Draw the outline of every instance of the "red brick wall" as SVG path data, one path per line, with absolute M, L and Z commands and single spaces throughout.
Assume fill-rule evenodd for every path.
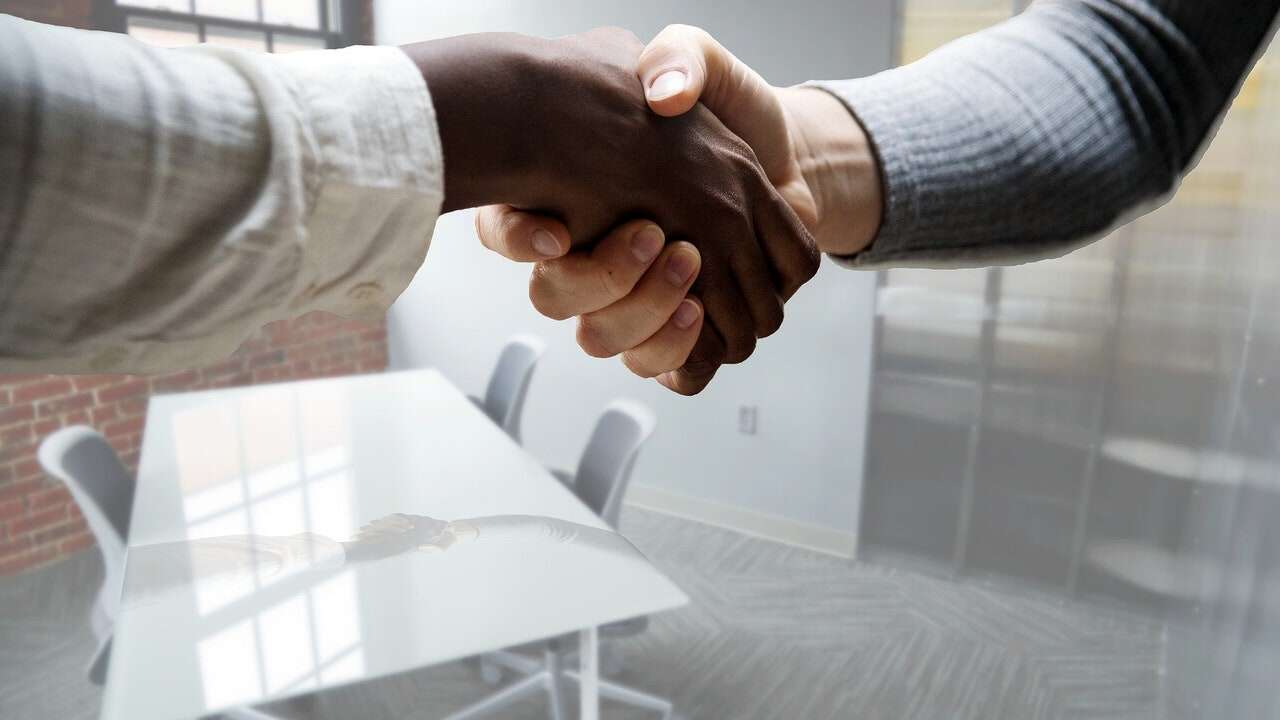
M 270 324 L 243 345 L 233 357 L 206 367 L 153 377 L 118 375 L 69 376 L 0 374 L 0 577 L 39 566 L 94 543 L 83 519 L 61 482 L 44 475 L 35 456 L 41 438 L 62 427 L 83 424 L 96 428 L 108 438 L 130 470 L 136 470 L 148 397 L 159 394 L 309 378 L 382 371 L 387 364 L 386 323 L 360 324 L 322 313 L 313 313 L 297 319 Z
M 45 476 L 34 457 L 40 440 L 48 434 L 68 425 L 88 424 L 105 434 L 131 470 L 136 470 L 147 401 L 154 394 L 378 371 L 386 368 L 386 335 L 384 322 L 371 325 L 347 322 L 321 312 L 269 326 L 249 341 L 231 358 L 203 368 L 154 377 L 110 376 L 63 377 L 0 375 L 0 577 L 39 566 L 94 543 L 83 519 L 61 483 Z M 88 28 L 94 25 L 94 0 L 0 0 L 0 12 L 48 23 Z M 365 32 L 371 36 L 371 2 L 361 4 Z
M 27 19 L 46 23 L 85 28 L 92 28 L 93 0 L 0 0 L 0 12 L 10 14 Z

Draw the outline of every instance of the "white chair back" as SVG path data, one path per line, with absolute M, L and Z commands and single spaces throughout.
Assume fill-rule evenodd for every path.
M 83 514 L 97 542 L 104 564 L 104 580 L 93 607 L 92 626 L 100 644 L 89 670 L 90 679 L 100 684 L 104 681 L 112 628 L 118 612 L 123 580 L 124 562 L 135 484 L 113 449 L 103 436 L 88 426 L 73 426 L 58 431 L 45 438 L 38 451 L 38 459 L 46 472 L 64 483 Z
M 617 527 L 622 504 L 639 451 L 656 428 L 656 417 L 649 408 L 638 402 L 627 400 L 617 400 L 609 405 L 598 420 L 581 458 L 574 479 L 574 493 L 612 527 Z
M 504 347 L 489 381 L 483 403 L 486 414 L 515 440 L 520 442 L 520 423 L 525 399 L 533 372 L 546 347 L 544 341 L 534 336 L 518 335 L 510 339 Z

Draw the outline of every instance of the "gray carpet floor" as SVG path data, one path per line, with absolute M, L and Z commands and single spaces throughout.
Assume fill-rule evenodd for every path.
M 613 679 L 673 699 L 682 716 L 694 719 L 975 719 L 1160 718 L 1163 627 L 1151 618 L 1035 594 L 954 582 L 868 563 L 855 563 L 629 507 L 623 516 L 623 531 L 692 596 L 691 606 L 655 618 L 647 633 L 620 642 L 625 669 Z M 101 574 L 95 554 L 87 551 L 46 569 L 0 580 L 0 719 L 96 718 L 101 692 L 84 681 L 84 665 L 95 644 L 87 627 L 87 610 Z M 431 720 L 468 704 L 494 690 L 480 681 L 475 663 L 469 660 L 345 687 L 264 709 L 287 718 Z M 508 720 L 547 718 L 545 699 L 535 698 L 493 717 Z M 624 720 L 653 716 L 605 703 L 603 717 Z

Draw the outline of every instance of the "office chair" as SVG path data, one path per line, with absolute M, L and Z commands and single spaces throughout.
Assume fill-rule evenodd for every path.
M 118 612 L 123 579 L 124 559 L 134 488 L 132 480 L 113 449 L 98 432 L 86 426 L 73 426 L 58 431 L 45 438 L 38 451 L 38 459 L 45 471 L 63 483 L 80 509 L 96 541 L 104 564 L 104 581 L 95 599 L 90 618 L 92 630 L 99 643 L 88 670 L 89 680 L 98 685 L 104 683 L 113 625 Z
M 557 471 L 552 472 L 610 526 L 616 529 L 622 504 L 639 451 L 653 432 L 657 420 L 651 410 L 641 404 L 619 399 L 611 404 L 598 420 L 574 474 Z M 501 681 L 504 668 L 524 677 L 496 694 L 449 716 L 449 720 L 469 720 L 482 717 L 540 691 L 548 692 L 550 717 L 554 720 L 563 720 L 565 711 L 560 689 L 562 681 L 576 682 L 579 674 L 568 666 L 576 654 L 574 635 L 569 635 L 544 642 L 541 661 L 508 651 L 489 653 L 481 658 L 481 675 L 490 685 Z M 674 720 L 674 713 L 671 701 L 601 678 L 599 689 L 601 697 L 655 712 L 665 720 Z M 600 628 L 601 641 L 636 635 L 648 628 L 648 617 L 641 617 L 609 624 Z M 606 674 L 619 669 L 620 662 L 601 662 Z M 602 642 L 601 649 L 604 660 L 611 660 Z
M 516 442 L 520 442 L 520 419 L 530 380 L 538 361 L 545 350 L 545 342 L 534 336 L 518 335 L 509 339 L 499 355 L 498 361 L 490 377 L 484 398 L 471 397 L 472 402 L 478 406 Z
M 38 459 L 45 471 L 65 485 L 83 514 L 96 541 L 104 563 L 104 579 L 91 611 L 91 627 L 99 643 L 87 670 L 88 679 L 96 685 L 104 685 L 110 655 L 113 626 L 118 614 L 123 584 L 124 563 L 134 491 L 134 482 L 111 446 L 100 433 L 87 426 L 72 426 L 52 433 L 43 440 L 38 451 Z M 228 720 L 277 720 L 250 707 L 223 712 Z

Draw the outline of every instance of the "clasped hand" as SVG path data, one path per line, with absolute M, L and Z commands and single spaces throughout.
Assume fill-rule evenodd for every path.
M 530 285 L 531 301 L 542 314 L 558 320 L 578 316 L 578 342 L 587 353 L 601 358 L 621 354 L 626 367 L 683 394 L 696 394 L 708 384 L 721 364 L 741 362 L 783 322 L 783 304 L 816 273 L 820 259 L 812 231 L 818 224 L 816 203 L 802 173 L 784 111 L 772 87 L 717 46 L 700 31 L 674 25 L 646 48 L 630 33 L 609 28 L 550 41 L 507 34 L 471 35 L 404 48 L 426 77 L 436 111 L 445 162 L 445 211 L 480 206 L 475 225 L 484 245 L 516 261 L 535 262 Z

